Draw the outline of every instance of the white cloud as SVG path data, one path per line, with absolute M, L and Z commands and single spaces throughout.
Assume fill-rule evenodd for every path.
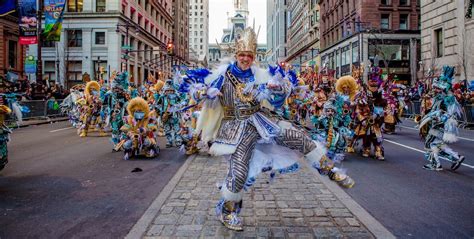
M 228 22 L 227 11 L 230 16 L 234 13 L 233 0 L 209 0 L 209 43 L 215 43 L 216 39 L 220 42 L 221 40 L 223 29 L 228 27 Z M 249 26 L 253 26 L 253 22 L 255 18 L 255 31 L 258 31 L 260 25 L 260 30 L 258 38 L 258 43 L 266 43 L 266 0 L 249 0 L 249 11 L 250 13 L 248 21 Z

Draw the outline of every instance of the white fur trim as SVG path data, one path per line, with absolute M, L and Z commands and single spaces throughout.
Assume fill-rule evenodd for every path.
M 316 141 L 312 141 L 316 143 L 317 147 L 306 155 L 305 156 L 305 157 L 311 164 L 316 163 L 320 164 L 319 163 L 321 159 L 327 152 L 326 148 L 320 143 Z
M 218 66 L 216 70 L 213 70 L 211 75 L 207 76 L 205 79 L 205 84 L 209 85 L 211 83 L 215 80 L 219 78 L 220 76 L 224 75 L 228 67 L 230 62 L 224 63 L 222 60 L 221 62 L 222 64 Z
M 272 79 L 272 77 L 268 70 L 264 68 L 260 68 L 255 64 L 254 63 L 251 67 L 252 72 L 254 75 L 256 82 L 257 85 L 261 84 L 265 84 Z
M 281 129 L 281 130 L 290 129 L 295 129 L 293 125 L 289 122 L 285 121 L 280 121 L 279 120 L 278 125 Z
M 453 143 L 458 141 L 458 139 L 456 135 L 452 133 L 445 132 L 443 135 L 443 141 L 447 143 Z
M 223 116 L 223 107 L 218 101 L 214 108 L 213 108 L 205 104 L 199 115 L 197 122 L 196 132 L 197 134 L 201 133 L 201 140 L 206 143 L 213 140 L 216 136 L 220 127 Z
M 217 143 L 213 143 L 209 151 L 209 153 L 213 156 L 220 156 L 233 154 L 236 150 L 237 146 L 225 144 Z
M 226 186 L 227 185 L 222 185 L 221 192 L 222 196 L 226 201 L 239 202 L 242 200 L 242 196 L 243 194 L 242 192 L 236 193 L 234 193 L 228 190 Z

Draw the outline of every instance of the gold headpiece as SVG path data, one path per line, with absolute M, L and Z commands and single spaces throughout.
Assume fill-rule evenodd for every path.
M 236 53 L 243 52 L 250 52 L 254 54 L 255 55 L 256 54 L 257 44 L 257 36 L 253 29 L 249 27 L 247 28 L 241 32 L 240 37 L 239 39 L 236 39 L 236 44 L 235 49 L 236 47 Z

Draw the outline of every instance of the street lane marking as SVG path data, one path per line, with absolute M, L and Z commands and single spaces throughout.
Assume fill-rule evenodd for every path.
M 413 130 L 418 131 L 418 129 L 411 127 L 404 126 L 400 125 L 401 128 L 404 128 Z M 463 137 L 458 136 L 459 139 L 461 139 L 469 141 L 474 142 L 474 139 L 471 139 Z
M 70 127 L 64 128 L 50 131 L 51 133 L 60 131 L 75 128 L 72 126 Z
M 403 147 L 419 152 L 424 154 L 426 152 L 403 144 L 397 143 L 397 142 L 385 139 L 383 140 L 393 144 Z M 461 165 L 474 169 L 474 166 L 463 163 Z M 449 162 L 452 162 L 446 159 L 442 158 L 443 159 Z

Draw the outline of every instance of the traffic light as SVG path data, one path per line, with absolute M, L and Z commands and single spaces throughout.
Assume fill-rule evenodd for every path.
M 167 54 L 169 55 L 173 55 L 174 53 L 174 46 L 172 42 L 171 41 L 167 43 L 167 48 L 166 46 L 167 50 Z

